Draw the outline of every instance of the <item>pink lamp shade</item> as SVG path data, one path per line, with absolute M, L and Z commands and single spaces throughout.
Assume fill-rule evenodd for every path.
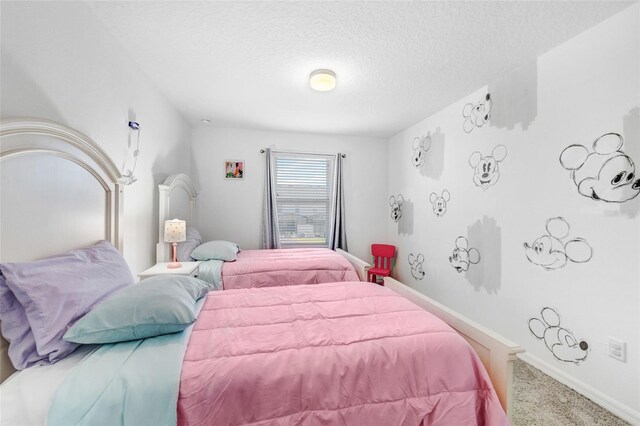
M 164 240 L 166 242 L 172 243 L 172 261 L 167 267 L 171 269 L 179 268 L 182 266 L 180 262 L 177 261 L 177 243 L 186 241 L 186 223 L 184 220 L 174 219 L 165 221 L 165 225 Z

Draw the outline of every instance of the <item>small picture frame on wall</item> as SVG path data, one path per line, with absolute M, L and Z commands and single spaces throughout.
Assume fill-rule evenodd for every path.
M 225 179 L 229 180 L 233 180 L 244 179 L 245 171 L 244 164 L 244 160 L 225 160 L 224 165 L 225 175 Z

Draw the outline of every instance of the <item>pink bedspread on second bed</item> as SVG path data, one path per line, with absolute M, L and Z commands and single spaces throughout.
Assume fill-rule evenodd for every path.
M 237 261 L 231 262 L 225 262 L 222 267 L 222 281 L 224 290 L 235 289 L 322 283 L 348 281 L 359 281 L 358 276 L 351 263 L 342 256 L 332 250 L 323 248 L 308 248 L 300 249 L 244 250 L 238 253 Z
M 454 425 L 507 425 L 508 421 L 479 358 L 463 338 L 443 322 L 389 289 L 372 284 L 352 282 L 214 292 L 210 293 L 196 323 L 184 358 L 178 404 L 178 424 L 183 425 Z

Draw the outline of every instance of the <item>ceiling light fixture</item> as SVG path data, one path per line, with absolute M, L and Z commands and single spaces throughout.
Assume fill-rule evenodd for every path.
M 211 121 L 208 119 L 203 118 L 202 120 L 201 118 L 201 123 L 202 123 L 206 125 L 206 124 L 210 124 Z
M 330 91 L 334 89 L 336 85 L 336 75 L 333 71 L 326 69 L 320 69 L 313 71 L 310 75 L 310 84 L 311 88 L 317 91 L 323 92 Z

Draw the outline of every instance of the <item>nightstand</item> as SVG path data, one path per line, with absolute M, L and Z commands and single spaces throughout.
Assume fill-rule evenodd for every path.
M 160 262 L 148 269 L 138 275 L 141 280 L 151 277 L 159 275 L 184 275 L 188 276 L 197 277 L 198 276 L 200 261 L 194 262 L 181 262 L 182 266 L 179 268 L 171 269 L 167 268 L 168 262 Z

